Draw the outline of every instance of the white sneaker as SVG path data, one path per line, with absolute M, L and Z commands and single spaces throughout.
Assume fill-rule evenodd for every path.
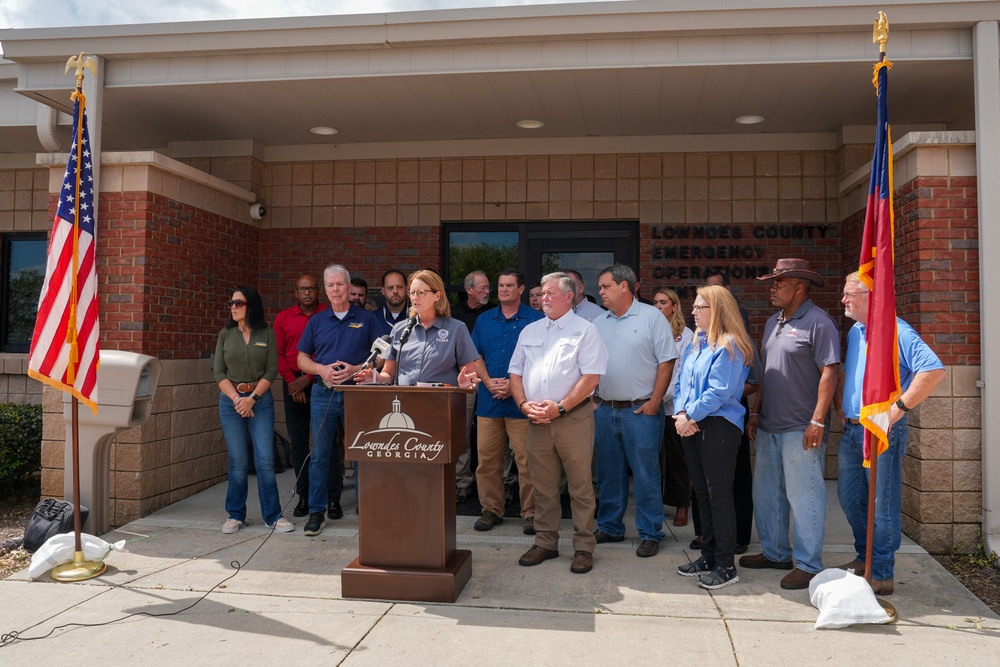
M 273 528 L 275 532 L 280 532 L 285 533 L 294 531 L 295 527 L 293 524 L 283 517 L 279 517 L 273 526 L 265 524 L 269 529 Z
M 225 534 L 233 534 L 238 532 L 241 528 L 245 527 L 246 523 L 230 518 L 223 524 L 222 531 Z

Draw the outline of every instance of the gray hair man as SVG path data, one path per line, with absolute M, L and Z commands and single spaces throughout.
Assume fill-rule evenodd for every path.
M 543 276 L 543 308 L 546 318 L 528 325 L 520 334 L 509 368 L 511 392 L 520 410 L 529 420 L 527 439 L 528 464 L 535 489 L 535 544 L 518 560 L 521 566 L 533 566 L 559 556 L 558 545 L 561 508 L 559 488 L 561 468 L 565 470 L 571 502 L 574 553 L 570 570 L 576 573 L 589 572 L 593 567 L 595 502 L 592 485 L 591 464 L 593 454 L 594 418 L 590 397 L 607 367 L 607 350 L 594 325 L 575 314 L 571 308 L 577 285 L 567 273 L 554 273 Z

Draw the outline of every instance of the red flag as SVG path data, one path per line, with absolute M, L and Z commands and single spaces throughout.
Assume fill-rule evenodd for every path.
M 46 271 L 29 356 L 29 376 L 75 396 L 97 414 L 97 369 L 99 362 L 97 285 L 95 255 L 96 210 L 94 206 L 92 161 L 83 92 L 74 92 L 74 142 L 67 165 L 48 248 Z
M 859 278 L 870 290 L 866 332 L 866 360 L 861 403 L 861 422 L 867 430 L 864 449 L 865 467 L 870 467 L 872 436 L 878 440 L 877 456 L 888 448 L 889 412 L 892 404 L 901 396 L 894 274 L 894 234 L 892 146 L 887 104 L 889 60 L 875 64 L 873 83 L 876 87 L 878 122 L 870 188 L 860 255 Z

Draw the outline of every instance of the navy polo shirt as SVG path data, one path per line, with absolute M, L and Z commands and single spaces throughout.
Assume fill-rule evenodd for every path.
M 369 354 L 372 342 L 378 337 L 378 329 L 374 313 L 352 304 L 343 319 L 336 317 L 332 307 L 314 314 L 309 320 L 299 340 L 298 350 L 311 356 L 316 363 L 327 365 L 339 360 L 351 364 L 359 364 L 365 360 Z
M 522 303 L 516 314 L 510 318 L 505 317 L 500 307 L 494 308 L 480 315 L 476 322 L 472 335 L 473 343 L 483 359 L 490 377 L 495 378 L 508 378 L 509 363 L 514 351 L 520 333 L 527 325 L 545 317 L 542 313 Z M 481 382 L 478 386 L 477 416 L 489 418 L 525 418 L 512 397 L 498 401 Z

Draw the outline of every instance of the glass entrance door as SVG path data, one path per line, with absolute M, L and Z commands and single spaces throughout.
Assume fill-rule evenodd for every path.
M 544 274 L 560 270 L 575 270 L 581 274 L 585 285 L 585 293 L 601 306 L 597 287 L 599 271 L 612 264 L 623 263 L 633 267 L 638 272 L 638 249 L 636 224 L 630 223 L 600 223 L 583 225 L 567 223 L 563 225 L 546 225 L 543 229 L 529 230 L 526 234 L 527 268 L 524 272 L 529 285 L 537 283 Z

